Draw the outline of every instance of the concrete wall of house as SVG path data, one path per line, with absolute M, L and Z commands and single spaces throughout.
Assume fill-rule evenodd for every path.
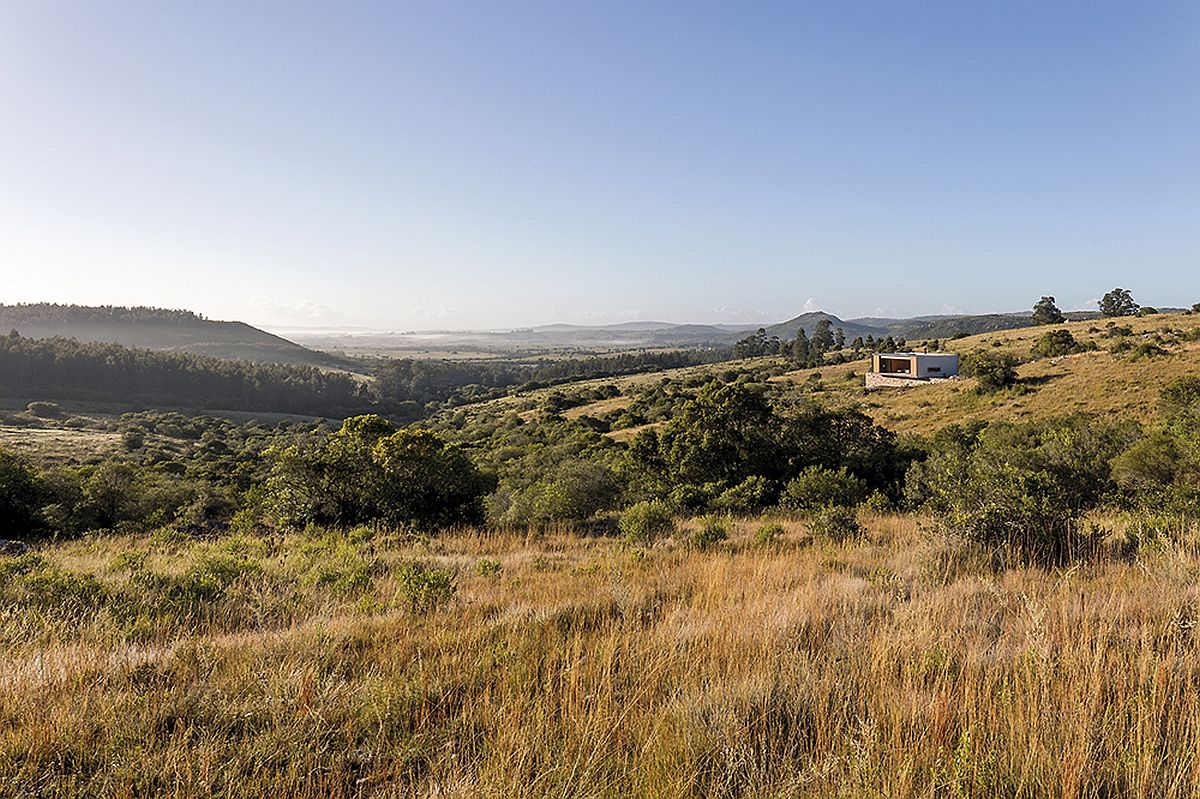
M 923 353 L 915 356 L 917 365 L 914 371 L 915 376 L 922 378 L 935 377 L 950 377 L 958 374 L 959 366 L 959 360 L 957 354 L 939 353 Z

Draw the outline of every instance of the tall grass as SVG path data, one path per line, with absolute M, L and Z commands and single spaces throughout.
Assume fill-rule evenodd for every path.
M 732 524 L 728 540 L 703 550 L 672 539 L 641 550 L 605 539 L 460 533 L 424 542 L 364 534 L 184 543 L 140 539 L 97 539 L 51 547 L 26 562 L 0 561 L 0 795 L 27 796 L 731 796 L 1195 796 L 1200 789 L 1199 556 L 1191 549 L 1161 545 L 1134 559 L 1100 559 L 1068 569 L 994 571 L 992 557 L 922 533 L 914 518 L 871 517 L 865 535 L 837 542 L 811 536 L 802 522 L 783 522 L 783 533 L 759 541 L 757 521 Z M 413 600 L 414 574 L 442 573 L 437 603 Z

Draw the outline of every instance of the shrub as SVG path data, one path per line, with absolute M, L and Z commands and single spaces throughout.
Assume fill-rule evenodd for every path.
M 994 423 L 972 434 L 967 429 L 935 437 L 929 459 L 910 470 L 909 498 L 940 514 L 945 527 L 983 546 L 1013 548 L 1020 556 L 1046 562 L 1058 562 L 1071 556 L 1077 543 L 1076 522 L 1087 511 L 1115 497 L 1111 462 L 1138 437 L 1137 425 L 1106 422 L 1092 417 L 1078 416 L 1027 424 Z
M 805 468 L 797 477 L 788 482 L 781 498 L 781 504 L 787 509 L 805 511 L 830 506 L 853 507 L 861 503 L 868 495 L 867 485 L 844 468 L 833 470 L 818 466 Z
M 0 593 L 5 605 L 30 607 L 67 616 L 75 616 L 98 609 L 106 595 L 104 587 L 93 575 L 66 571 L 50 566 L 30 569 L 16 578 L 9 578 Z
M 1040 337 L 1034 346 L 1033 351 L 1037 357 L 1058 357 L 1077 353 L 1087 349 L 1068 330 L 1060 329 L 1047 332 Z
M 431 612 L 449 602 L 455 594 L 457 589 L 454 571 L 447 569 L 436 568 L 420 562 L 414 561 L 402 565 L 397 572 L 398 592 L 411 612 L 422 614 Z
M 620 515 L 619 528 L 624 538 L 630 542 L 638 542 L 651 543 L 660 536 L 671 534 L 675 528 L 672 512 L 665 503 L 657 500 L 639 502 L 631 506 Z
M 857 519 L 857 514 L 851 509 L 843 507 L 829 506 L 817 511 L 809 520 L 809 529 L 814 537 L 840 542 L 861 536 L 864 531 Z
M 215 603 L 224 598 L 232 585 L 244 577 L 261 573 L 261 568 L 255 563 L 239 557 L 222 554 L 210 553 L 201 557 L 180 575 L 168 575 L 142 570 L 133 573 L 133 580 L 141 589 L 143 601 L 160 612 L 170 612 L 185 618 L 194 619 L 213 612 Z
M 700 527 L 689 536 L 689 544 L 699 550 L 706 550 L 726 540 L 728 536 L 726 525 L 721 519 L 713 516 L 705 516 L 700 521 Z
M 479 575 L 486 577 L 493 578 L 498 576 L 502 570 L 502 566 L 499 561 L 485 558 L 480 558 L 476 564 L 476 570 Z
M 35 401 L 29 403 L 26 409 L 28 413 L 36 417 L 43 418 L 58 418 L 62 416 L 63 412 L 61 407 L 58 403 L 45 401 Z
M 1130 358 L 1136 360 L 1146 358 L 1154 358 L 1164 356 L 1168 354 L 1167 350 L 1156 344 L 1148 342 L 1143 342 L 1134 347 L 1132 352 Z
M 32 465 L 15 453 L 0 448 L 0 532 L 1 537 L 25 537 L 42 529 L 40 508 L 44 491 L 42 483 Z
M 312 585 L 330 589 L 336 597 L 354 597 L 366 592 L 372 587 L 374 573 L 377 569 L 377 562 L 372 558 L 365 558 L 349 541 L 329 541 L 305 546 L 306 553 L 313 561 L 307 576 Z
M 892 513 L 896 510 L 895 505 L 889 497 L 881 492 L 875 490 L 863 503 L 862 507 L 872 512 L 880 514 Z
M 999 391 L 1012 385 L 1017 381 L 1016 367 L 1017 359 L 1009 354 L 980 352 L 974 354 L 967 359 L 966 366 L 966 373 L 978 380 L 978 391 L 982 393 L 990 393 Z
M 1164 413 L 1168 416 L 1175 416 L 1200 414 L 1200 376 L 1192 375 L 1186 375 L 1173 381 L 1163 388 L 1160 394 L 1161 403 Z
M 524 489 L 514 492 L 507 507 L 499 517 L 504 524 L 522 524 L 586 520 L 612 507 L 620 491 L 620 484 L 611 469 L 600 463 L 572 460 L 559 465 L 552 476 L 547 476 Z
M 713 500 L 711 492 L 707 490 L 707 486 L 703 487 L 689 483 L 684 483 L 674 487 L 670 492 L 667 498 L 667 505 L 677 513 L 684 514 L 690 514 L 706 509 Z
M 773 493 L 770 481 L 759 475 L 754 475 L 723 492 L 715 501 L 715 505 L 722 510 L 734 514 L 747 515 L 759 512 L 771 503 Z
M 777 523 L 765 523 L 758 528 L 755 534 L 755 543 L 761 546 L 769 546 L 774 545 L 785 531 L 784 527 Z

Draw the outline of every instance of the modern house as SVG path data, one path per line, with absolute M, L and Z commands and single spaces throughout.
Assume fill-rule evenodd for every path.
M 899 353 L 877 353 L 873 355 L 871 371 L 866 375 L 866 387 L 901 387 L 958 376 L 959 358 L 957 354 L 949 353 L 901 352 Z

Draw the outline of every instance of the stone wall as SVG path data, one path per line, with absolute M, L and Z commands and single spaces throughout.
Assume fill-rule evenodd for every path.
M 956 377 L 930 378 L 922 378 L 900 377 L 886 375 L 875 372 L 866 372 L 865 377 L 865 386 L 868 390 L 884 388 L 911 388 L 933 383 L 945 382 L 957 379 Z

